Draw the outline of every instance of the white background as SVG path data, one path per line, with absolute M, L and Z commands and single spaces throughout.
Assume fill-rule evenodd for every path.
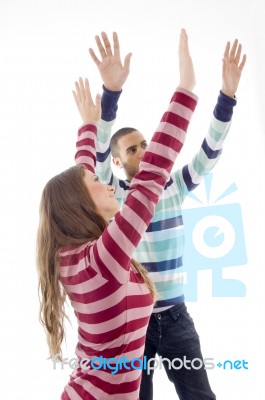
M 241 280 L 246 285 L 247 293 L 245 298 L 213 298 L 211 292 L 211 271 L 199 273 L 198 288 L 198 301 L 187 305 L 200 335 L 204 357 L 211 357 L 217 362 L 227 359 L 248 361 L 249 370 L 223 370 L 216 368 L 208 372 L 211 385 L 219 400 L 244 400 L 264 397 L 264 329 L 261 322 L 264 317 L 264 155 L 264 86 L 265 54 L 262 0 L 200 0 L 129 1 L 107 0 L 0 0 L 0 109 L 1 239 L 1 346 L 0 350 L 1 380 L 0 399 L 22 399 L 55 400 L 59 398 L 70 373 L 69 369 L 53 371 L 51 362 L 46 360 L 48 354 L 43 330 L 38 321 L 37 279 L 35 265 L 35 243 L 38 220 L 38 207 L 42 189 L 48 179 L 74 163 L 76 131 L 81 122 L 73 101 L 71 92 L 79 75 L 89 77 L 93 94 L 101 91 L 101 83 L 96 68 L 88 54 L 88 47 L 95 47 L 94 35 L 104 30 L 110 35 L 114 29 L 119 33 L 123 58 L 128 51 L 133 52 L 130 75 L 121 98 L 116 129 L 126 125 L 138 127 L 149 140 L 178 82 L 178 66 L 177 47 L 180 28 L 185 27 L 189 35 L 190 48 L 198 81 L 195 91 L 200 101 L 190 127 L 185 146 L 176 166 L 188 162 L 197 149 L 207 130 L 221 83 L 221 60 L 226 41 L 239 37 L 248 58 L 237 95 L 238 102 L 222 159 L 214 171 L 215 192 L 218 196 L 234 181 L 239 190 L 224 201 L 240 203 L 243 219 L 248 258 L 247 265 L 225 269 L 224 276 Z M 177 398 L 173 386 L 167 379 L 164 371 L 156 371 L 155 376 L 155 400 Z M 68 346 L 64 356 L 73 357 L 76 338 L 75 324 L 73 319 L 73 328 L 67 327 Z M 203 189 L 197 188 L 196 194 L 201 197 Z

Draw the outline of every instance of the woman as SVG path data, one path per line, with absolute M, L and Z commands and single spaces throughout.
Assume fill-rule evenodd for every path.
M 94 104 L 91 98 L 88 80 L 79 79 L 74 94 L 76 103 L 84 124 L 78 131 L 76 161 L 77 165 L 52 178 L 46 185 L 43 191 L 40 206 L 40 218 L 37 245 L 37 259 L 41 297 L 41 318 L 45 328 L 51 358 L 61 357 L 61 344 L 64 337 L 64 303 L 67 294 L 74 309 L 78 324 L 78 343 L 76 349 L 78 363 L 62 395 L 61 400 L 78 399 L 99 399 L 131 400 L 139 398 L 139 388 L 141 376 L 140 363 L 138 367 L 132 361 L 136 359 L 140 362 L 143 356 L 146 331 L 155 298 L 155 290 L 144 269 L 131 258 L 133 253 L 149 223 L 177 156 L 182 147 L 190 119 L 197 103 L 197 97 L 190 92 L 194 86 L 195 82 L 191 59 L 188 53 L 186 32 L 181 30 L 179 51 L 183 62 L 180 75 L 180 84 L 173 96 L 168 110 L 163 116 L 157 130 L 140 163 L 140 170 L 132 180 L 126 201 L 120 211 L 114 195 L 113 187 L 101 183 L 94 173 L 96 156 L 95 145 L 97 125 L 101 112 L 99 95 Z M 114 368 L 118 361 L 120 365 L 113 374 Z

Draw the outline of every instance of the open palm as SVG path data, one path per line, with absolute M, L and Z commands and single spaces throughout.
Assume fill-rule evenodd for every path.
M 124 65 L 122 64 L 120 54 L 120 48 L 118 38 L 118 36 L 116 32 L 113 33 L 113 52 L 112 50 L 110 42 L 106 33 L 102 31 L 102 42 L 99 36 L 96 36 L 96 41 L 99 52 L 100 52 L 101 60 L 97 57 L 92 47 L 88 50 L 93 60 L 97 66 L 103 81 L 105 87 L 110 90 L 115 91 L 121 90 L 123 85 L 128 77 L 131 57 L 131 53 L 127 54 L 124 60 Z
M 222 77 L 223 81 L 222 88 L 222 92 L 228 96 L 233 97 L 237 90 L 241 75 L 243 69 L 246 62 L 246 55 L 243 56 L 241 60 L 241 54 L 242 48 L 241 44 L 238 44 L 238 40 L 236 39 L 233 44 L 233 45 L 230 51 L 230 42 L 227 42 L 224 54 L 223 61 L 223 66 Z

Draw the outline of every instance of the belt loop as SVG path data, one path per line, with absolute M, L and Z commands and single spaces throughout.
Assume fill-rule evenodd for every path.
M 171 316 L 173 320 L 177 320 L 179 316 L 179 314 L 174 306 L 170 308 L 169 311 Z

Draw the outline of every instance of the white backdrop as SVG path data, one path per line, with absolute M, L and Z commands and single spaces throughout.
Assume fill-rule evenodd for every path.
M 190 127 L 186 143 L 176 167 L 189 161 L 206 133 L 221 83 L 221 60 L 226 41 L 239 37 L 248 58 L 237 95 L 238 102 L 222 159 L 214 171 L 213 195 L 219 196 L 234 181 L 239 189 L 223 202 L 240 204 L 243 218 L 245 240 L 248 260 L 245 264 L 224 270 L 225 277 L 242 281 L 246 288 L 246 297 L 213 297 L 211 290 L 211 270 L 199 271 L 198 276 L 198 300 L 187 305 L 200 335 L 204 357 L 214 358 L 215 362 L 227 359 L 248 361 L 248 369 L 224 369 L 216 367 L 208 372 L 211 385 L 219 400 L 263 398 L 263 383 L 264 329 L 262 325 L 264 301 L 264 155 L 264 81 L 265 55 L 262 0 L 200 0 L 129 1 L 123 0 L 0 0 L 0 98 L 1 236 L 1 342 L 0 346 L 1 366 L 0 399 L 21 399 L 58 400 L 68 379 L 69 369 L 53 371 L 51 362 L 46 360 L 48 354 L 43 330 L 38 321 L 37 277 L 35 267 L 35 244 L 39 202 L 42 188 L 49 178 L 73 164 L 77 129 L 81 123 L 70 92 L 79 76 L 89 77 L 94 95 L 101 90 L 101 83 L 96 68 L 88 54 L 88 47 L 95 47 L 94 35 L 104 30 L 110 35 L 114 29 L 118 32 L 123 56 L 129 51 L 133 52 L 131 72 L 121 97 L 116 129 L 126 125 L 135 126 L 150 138 L 178 82 L 178 66 L 177 47 L 180 28 L 185 27 L 189 35 L 190 48 L 194 63 L 197 80 L 195 92 L 199 95 L 200 101 Z M 177 398 L 172 385 L 167 379 L 164 371 L 155 371 L 155 400 Z M 64 355 L 72 358 L 76 339 L 74 317 L 73 328 L 68 327 L 68 339 Z M 198 188 L 195 193 L 198 197 L 203 196 L 203 188 Z M 187 206 L 194 207 L 192 200 L 187 200 Z

